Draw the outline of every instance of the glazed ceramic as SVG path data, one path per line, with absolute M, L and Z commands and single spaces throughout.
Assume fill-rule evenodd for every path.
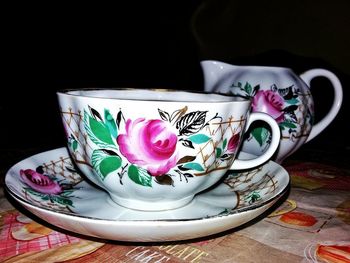
M 288 190 L 289 180 L 289 175 L 281 166 L 271 161 L 255 169 L 232 173 L 222 182 L 209 190 L 198 195 L 186 206 L 176 209 L 158 212 L 137 211 L 120 206 L 110 200 L 109 196 L 105 191 L 90 184 L 75 169 L 66 147 L 53 150 L 35 155 L 19 162 L 8 171 L 5 178 L 5 188 L 12 197 L 27 209 L 43 220 L 57 227 L 71 231 L 75 233 L 106 239 L 125 241 L 164 241 L 183 240 L 205 236 L 217 233 L 239 226 L 260 215 L 275 203 Z M 246 153 L 241 153 L 239 158 L 248 158 Z
M 294 73 L 291 69 L 279 67 L 243 66 L 237 66 L 217 61 L 208 61 L 200 62 L 204 73 L 205 85 L 205 91 L 218 92 L 239 95 L 244 97 L 253 99 L 252 108 L 252 112 L 263 112 L 268 114 L 274 118 L 278 123 L 281 131 L 281 140 L 278 151 L 274 159 L 276 162 L 280 163 L 304 144 L 314 138 L 330 124 L 336 116 L 341 106 L 343 96 L 341 83 L 335 74 L 329 71 L 322 69 L 314 69 L 307 71 L 299 76 Z M 314 102 L 311 92 L 309 88 L 311 80 L 316 77 L 324 77 L 329 79 L 334 90 L 334 95 L 333 104 L 327 115 L 323 117 L 324 118 L 314 125 Z M 243 151 L 258 155 L 264 153 L 270 143 L 270 132 L 262 125 L 256 125 L 250 130 L 250 135 L 243 143 Z
M 113 201 L 128 208 L 156 211 L 178 208 L 190 202 L 196 194 L 214 185 L 230 169 L 246 169 L 257 166 L 267 161 L 275 152 L 280 138 L 278 125 L 269 115 L 260 113 L 250 113 L 251 101 L 238 97 L 213 94 L 152 90 L 118 89 L 114 90 L 81 90 L 58 92 L 61 115 L 67 136 L 69 148 L 78 167 L 93 182 L 108 191 Z M 263 121 L 272 128 L 272 142 L 270 148 L 261 156 L 248 160 L 235 160 L 242 137 L 247 127 L 254 121 Z

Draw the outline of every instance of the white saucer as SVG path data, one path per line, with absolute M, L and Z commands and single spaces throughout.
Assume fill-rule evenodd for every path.
M 106 192 L 90 184 L 74 170 L 72 163 L 66 148 L 60 148 L 32 156 L 14 165 L 6 174 L 5 183 L 6 189 L 13 198 L 28 210 L 40 218 L 53 225 L 77 233 L 109 240 L 130 241 L 169 241 L 191 239 L 218 233 L 241 225 L 260 215 L 275 203 L 286 191 L 290 181 L 288 173 L 279 165 L 271 161 L 260 168 L 239 173 L 231 173 L 225 181 L 213 188 L 196 196 L 190 204 L 182 208 L 160 212 L 146 212 L 127 209 L 112 202 Z M 32 177 L 31 180 L 42 186 L 37 187 L 20 171 L 30 169 L 45 173 L 41 176 Z M 50 188 L 55 194 L 47 194 Z M 50 183 L 56 187 L 43 186 Z M 241 157 L 247 155 L 242 153 Z

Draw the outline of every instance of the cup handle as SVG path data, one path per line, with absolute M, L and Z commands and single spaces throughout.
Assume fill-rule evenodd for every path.
M 280 129 L 276 121 L 272 117 L 265 113 L 260 113 L 256 112 L 250 114 L 248 121 L 246 125 L 245 133 L 251 124 L 256 121 L 264 121 L 270 126 L 272 139 L 270 144 L 267 150 L 261 155 L 255 158 L 247 160 L 235 159 L 230 169 L 233 170 L 238 170 L 249 169 L 260 165 L 264 163 L 270 159 L 273 155 L 277 149 L 279 145 L 281 134 Z
M 322 131 L 331 123 L 338 113 L 341 107 L 342 102 L 343 98 L 343 92 L 341 83 L 338 78 L 335 74 L 327 70 L 323 69 L 313 69 L 307 71 L 300 75 L 301 78 L 310 88 L 311 80 L 316 77 L 325 77 L 330 80 L 334 90 L 334 98 L 333 103 L 329 112 L 317 124 L 313 125 L 310 133 L 306 141 L 307 142 L 311 140 L 315 137 Z

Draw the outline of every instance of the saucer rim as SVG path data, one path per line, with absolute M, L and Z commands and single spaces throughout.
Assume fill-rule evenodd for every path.
M 48 213 L 56 215 L 58 214 L 63 215 L 69 218 L 79 218 L 87 220 L 103 222 L 109 223 L 114 222 L 125 223 L 129 225 L 131 223 L 139 224 L 140 223 L 155 223 L 153 222 L 162 223 L 160 222 L 169 223 L 179 223 L 201 221 L 205 220 L 206 221 L 213 220 L 217 218 L 230 217 L 239 214 L 256 210 L 262 208 L 271 204 L 272 207 L 273 201 L 277 202 L 288 190 L 290 187 L 291 181 L 290 176 L 286 169 L 282 166 L 274 161 L 270 160 L 263 164 L 254 168 L 245 170 L 243 171 L 248 171 L 266 165 L 274 165 L 281 169 L 283 174 L 287 175 L 287 184 L 281 187 L 281 190 L 264 201 L 257 204 L 256 203 L 246 206 L 240 208 L 232 209 L 229 213 L 212 215 L 212 216 L 193 218 L 169 219 L 162 219 L 140 220 L 141 219 L 130 220 L 110 219 L 87 216 L 82 215 L 78 214 L 74 214 L 63 211 L 59 211 L 35 205 L 15 193 L 8 185 L 7 179 L 10 177 L 12 172 L 15 173 L 13 170 L 23 162 L 30 159 L 37 157 L 39 155 L 44 155 L 55 151 L 59 151 L 63 150 L 67 152 L 67 155 L 71 158 L 70 154 L 67 147 L 60 147 L 37 153 L 23 159 L 15 164 L 6 172 L 3 185 L 4 189 L 11 197 L 17 201 L 23 206 L 29 206 L 35 209 Z M 96 186 L 90 184 L 92 187 L 96 188 Z M 98 190 L 103 191 L 102 188 Z M 243 170 L 237 170 L 238 172 Z M 79 175 L 81 173 L 78 171 Z

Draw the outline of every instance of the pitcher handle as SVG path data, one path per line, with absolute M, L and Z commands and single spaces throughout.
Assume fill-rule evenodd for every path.
M 310 133 L 306 141 L 307 142 L 311 140 L 315 137 L 329 125 L 334 119 L 340 110 L 343 98 L 343 92 L 341 83 L 337 76 L 333 73 L 327 70 L 323 69 L 312 69 L 307 71 L 300 75 L 301 78 L 310 88 L 311 80 L 316 77 L 326 77 L 331 83 L 334 90 L 334 98 L 333 103 L 329 112 L 317 123 L 313 125 Z

